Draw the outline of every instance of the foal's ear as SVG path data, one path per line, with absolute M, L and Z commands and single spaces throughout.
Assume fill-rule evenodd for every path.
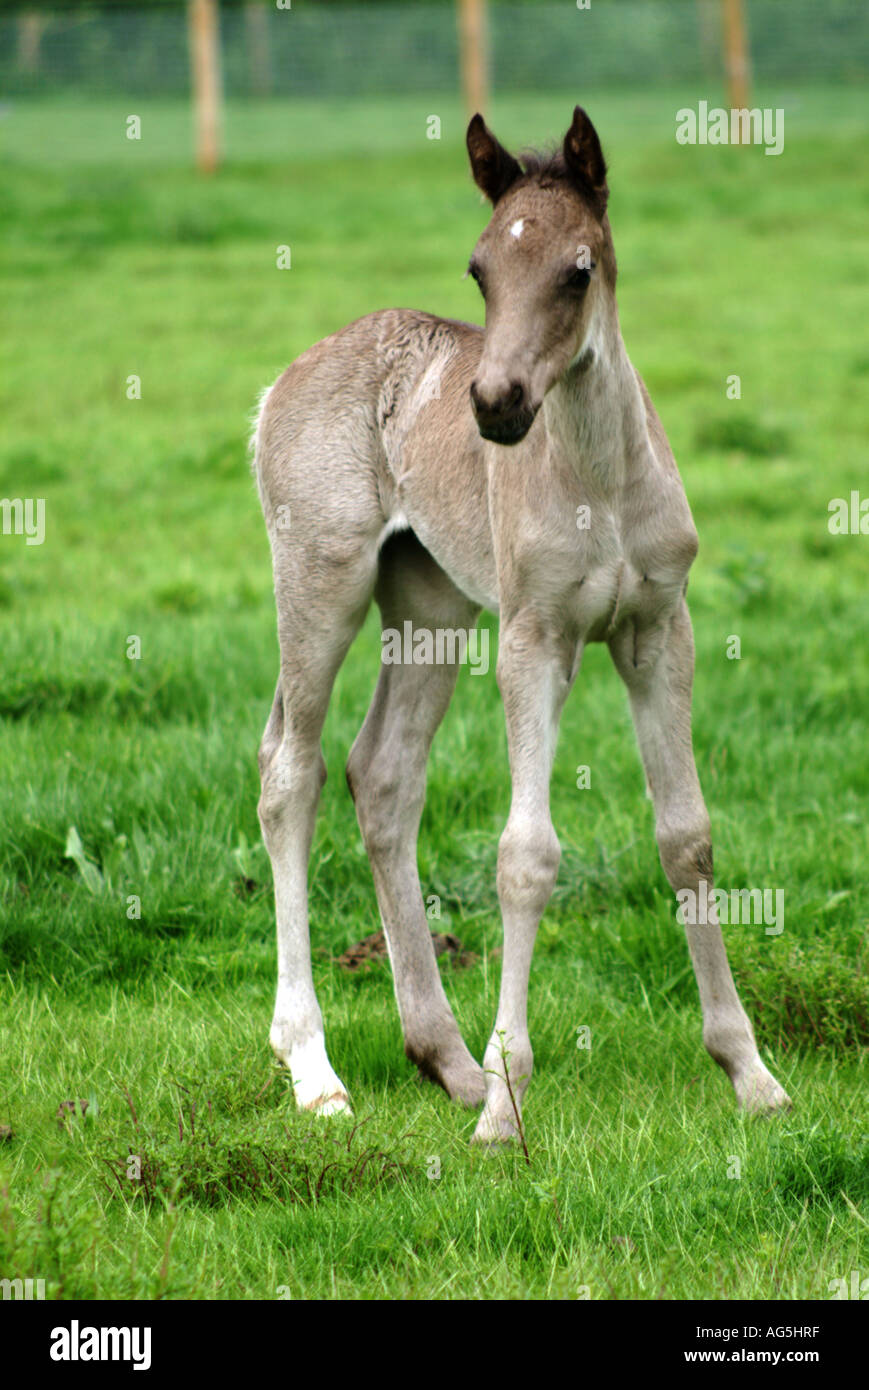
M 572 124 L 565 137 L 563 149 L 564 158 L 569 174 L 580 189 L 594 204 L 599 216 L 605 212 L 608 196 L 608 187 L 606 181 L 606 165 L 597 133 L 588 115 L 581 106 L 575 106 Z
M 480 113 L 473 115 L 468 127 L 466 139 L 472 173 L 476 183 L 494 205 L 523 173 L 520 165 L 498 141 L 486 125 Z

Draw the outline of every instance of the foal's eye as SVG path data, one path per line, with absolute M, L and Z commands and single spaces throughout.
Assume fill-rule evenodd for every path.
M 475 281 L 482 294 L 483 292 L 483 284 L 482 275 L 476 263 L 471 262 L 468 267 L 467 274 Z
M 584 268 L 575 268 L 568 275 L 565 282 L 568 287 L 575 290 L 583 290 L 588 286 L 591 277 L 591 273 L 590 269 Z

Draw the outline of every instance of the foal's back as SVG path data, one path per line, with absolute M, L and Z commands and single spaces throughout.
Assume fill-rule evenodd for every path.
M 470 599 L 497 608 L 497 589 L 488 510 L 484 447 L 469 407 L 467 394 L 482 351 L 482 329 L 415 310 L 396 309 L 371 313 L 317 343 L 291 363 L 264 398 L 257 427 L 255 466 L 267 523 L 276 531 L 282 522 L 302 545 L 310 565 L 325 563 L 322 554 L 350 560 L 358 549 L 369 564 L 388 531 L 410 527 Z M 295 597 L 305 603 L 304 588 Z

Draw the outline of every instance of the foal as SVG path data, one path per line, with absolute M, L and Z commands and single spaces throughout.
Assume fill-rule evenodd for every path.
M 385 628 L 468 630 L 484 607 L 501 615 L 497 678 L 505 710 L 512 782 L 511 806 L 498 851 L 497 886 L 504 927 L 503 971 L 496 1022 L 481 1068 L 465 1046 L 440 980 L 418 880 L 416 849 L 430 745 L 455 687 L 458 665 L 382 664 L 373 703 L 349 755 L 347 777 L 372 868 L 408 1056 L 455 1099 L 484 1107 L 474 1138 L 489 1143 L 517 1133 L 504 1059 L 518 1106 L 533 1067 L 526 1015 L 529 972 L 537 927 L 554 885 L 560 853 L 549 810 L 549 785 L 559 717 L 588 642 L 605 642 L 627 688 L 655 815 L 660 860 L 674 892 L 712 886 L 710 827 L 694 764 L 689 725 L 694 643 L 684 593 L 698 541 L 673 456 L 650 398 L 622 343 L 615 300 L 616 263 L 607 212 L 606 169 L 595 127 L 578 106 L 559 154 L 516 161 L 475 115 L 466 136 L 473 178 L 495 207 L 468 266 L 486 301 L 486 330 L 407 309 L 370 314 L 308 349 L 286 370 L 263 399 L 255 437 L 255 468 L 272 547 L 281 659 L 276 695 L 258 755 L 263 789 L 258 811 L 274 874 L 279 966 L 271 1045 L 291 1072 L 298 1105 L 325 1114 L 350 1110 L 345 1087 L 330 1065 L 311 973 L 306 870 L 324 769 L 319 740 L 335 675 L 375 596 Z M 712 901 L 707 923 L 685 923 L 702 1006 L 704 1045 L 729 1076 L 742 1107 L 775 1110 L 789 1099 L 760 1060 L 751 1026 L 735 989 Z

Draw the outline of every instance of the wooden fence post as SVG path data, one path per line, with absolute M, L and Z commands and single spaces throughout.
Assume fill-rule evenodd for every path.
M 728 87 L 729 104 L 731 109 L 746 109 L 749 105 L 749 83 L 748 56 L 745 21 L 742 0 L 723 0 L 723 13 L 726 71 Z
M 211 173 L 217 169 L 220 155 L 220 109 L 221 103 L 220 80 L 219 23 L 217 0 L 189 0 L 188 7 L 191 66 L 194 113 L 196 160 L 200 172 Z
M 488 107 L 487 42 L 485 0 L 458 0 L 458 20 L 462 84 L 466 108 L 469 115 L 486 112 Z
M 48 16 L 30 8 L 18 14 L 18 41 L 17 48 L 19 64 L 22 70 L 28 73 L 37 73 L 41 67 L 41 54 L 40 49 L 43 30 L 48 22 Z

